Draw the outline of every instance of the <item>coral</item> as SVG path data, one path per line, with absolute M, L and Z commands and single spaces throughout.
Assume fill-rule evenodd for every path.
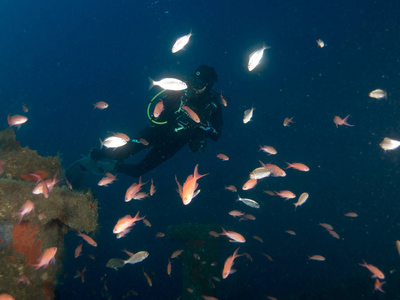
M 16 252 L 25 256 L 26 263 L 32 265 L 36 263 L 40 255 L 41 247 L 42 243 L 40 239 L 36 239 L 36 236 L 39 231 L 39 227 L 36 225 L 32 225 L 28 222 L 22 222 L 22 223 L 14 225 L 12 232 L 13 236 L 12 240 L 12 244 Z

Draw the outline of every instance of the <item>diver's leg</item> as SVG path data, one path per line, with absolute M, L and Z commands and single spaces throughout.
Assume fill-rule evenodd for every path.
M 160 165 L 167 160 L 176 154 L 186 143 L 184 140 L 180 141 L 175 140 L 163 144 L 159 146 L 154 146 L 142 161 L 137 164 L 125 164 L 117 165 L 117 171 L 121 172 L 136 178 L 141 176 L 145 174 L 154 168 Z

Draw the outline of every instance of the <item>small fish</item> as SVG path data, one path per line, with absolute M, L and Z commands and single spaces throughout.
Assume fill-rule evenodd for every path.
M 354 212 L 349 212 L 345 214 L 344 215 L 344 216 L 349 217 L 354 217 L 352 218 L 358 217 L 358 214 Z
M 207 175 L 209 175 L 209 173 L 201 175 L 198 172 L 198 163 L 195 167 L 193 175 L 189 175 L 183 185 L 181 186 L 176 177 L 175 175 L 175 179 L 178 186 L 178 191 L 182 199 L 184 205 L 188 205 L 192 200 L 195 197 L 199 194 L 200 190 L 197 189 L 198 185 L 197 180 Z
M 233 192 L 237 192 L 237 190 L 235 186 L 233 185 L 228 185 L 230 186 L 225 186 L 225 189 Z
M 251 53 L 249 57 L 248 68 L 248 69 L 250 72 L 255 69 L 260 62 L 263 56 L 264 50 L 266 50 L 270 48 L 269 46 L 265 46 L 265 45 L 260 49 Z
M 229 159 L 229 157 L 227 155 L 220 153 L 221 154 L 217 154 L 217 158 L 221 159 L 223 161 L 228 161 Z
M 18 224 L 21 222 L 23 217 L 28 214 L 33 210 L 34 210 L 34 203 L 29 200 L 28 200 L 21 206 L 20 211 L 20 212 L 15 215 L 19 215 L 19 219 Z
M 153 196 L 156 191 L 156 187 L 154 186 L 153 179 L 151 179 L 151 184 L 149 194 L 150 192 L 150 196 Z
M 149 255 L 150 254 L 146 251 L 140 251 L 131 256 L 126 260 L 124 260 L 124 265 L 127 264 L 135 264 L 140 262 L 147 258 Z
M 387 92 L 381 89 L 376 89 L 374 90 L 369 93 L 369 97 L 374 98 L 379 100 L 383 99 L 387 99 Z
M 103 141 L 100 138 L 100 148 L 101 150 L 104 145 L 107 148 L 118 148 L 123 146 L 127 144 L 127 141 L 117 136 L 112 136 L 107 138 Z
M 147 273 L 143 270 L 143 273 L 147 281 L 149 286 L 151 287 L 152 286 L 152 282 L 150 278 Z
M 340 239 L 340 236 L 333 230 L 331 230 L 327 229 L 327 230 L 331 236 L 332 236 L 337 239 Z
M 379 144 L 382 149 L 386 151 L 389 150 L 393 150 L 397 149 L 400 145 L 400 141 L 395 140 L 385 137 L 381 143 Z
M 170 276 L 171 276 L 172 266 L 171 262 L 168 258 L 167 270 L 167 274 Z
M 96 109 L 101 109 L 101 110 L 105 109 L 109 107 L 108 103 L 107 103 L 103 101 L 100 101 L 98 102 L 94 104 L 93 103 L 94 109 L 98 108 Z
M 265 253 L 262 254 L 268 259 L 268 260 L 272 262 L 273 261 L 274 261 L 272 257 L 269 255 Z
M 76 258 L 80 256 L 82 251 L 82 248 L 83 244 L 80 244 L 75 250 L 74 254 L 74 258 Z
M 363 264 L 358 264 L 361 266 L 365 267 L 372 273 L 372 277 L 370 278 L 374 278 L 385 279 L 383 272 L 376 267 L 370 264 L 367 264 L 363 259 Z
M 146 140 L 142 138 L 140 138 L 139 141 L 140 143 L 146 146 L 150 145 L 148 144 L 150 143 Z
M 221 227 L 223 232 L 218 235 L 224 235 L 231 239 L 230 242 L 235 242 L 242 243 L 246 242 L 245 238 L 240 234 L 236 232 L 232 231 L 227 231 L 223 228 Z
M 201 297 L 205 300 L 218 300 L 218 298 L 211 296 L 205 295 L 201 295 Z
M 145 226 L 150 227 L 152 227 L 151 223 L 146 219 L 144 219 L 142 220 L 145 225 Z
M 156 236 L 157 238 L 161 238 L 165 236 L 165 233 L 161 232 L 157 232 Z
M 333 226 L 327 223 L 319 223 L 318 225 L 323 227 L 327 230 L 333 230 Z
M 339 116 L 335 116 L 333 121 L 336 125 L 336 127 L 343 125 L 351 127 L 355 126 L 353 125 L 351 125 L 347 123 L 347 120 L 350 115 L 348 115 L 343 119 L 342 120 Z
M 140 176 L 138 183 L 133 183 L 127 190 L 125 196 L 125 202 L 128 202 L 132 200 L 135 196 L 141 190 L 142 186 L 143 186 L 148 183 L 146 182 L 142 183 L 141 178 Z
M 292 192 L 288 190 L 284 190 L 277 192 L 275 190 L 275 194 L 280 197 L 285 199 L 286 200 L 292 199 L 296 197 L 296 195 Z
M 304 164 L 300 163 L 288 163 L 286 162 L 287 166 L 288 165 L 285 169 L 287 169 L 292 168 L 300 171 L 307 172 L 311 169 L 310 168 Z
M 22 106 L 23 111 L 26 113 L 29 111 L 26 105 L 24 103 Z
M 325 261 L 325 257 L 324 257 L 320 255 L 311 255 L 313 256 L 309 256 L 308 259 L 309 260 L 321 261 Z
M 252 119 L 254 110 L 255 110 L 253 106 L 252 108 L 249 109 L 244 111 L 243 123 L 245 124 L 249 122 Z
M 378 278 L 376 278 L 374 285 L 374 290 L 377 291 L 381 291 L 379 292 L 385 293 L 385 292 L 382 288 L 383 284 L 387 283 L 384 281 L 380 282 Z
M 269 169 L 273 177 L 285 177 L 286 175 L 285 171 L 281 169 L 281 168 L 276 165 L 272 164 L 265 164 L 261 161 L 259 161 L 262 166 L 262 167 L 267 168 Z
M 250 214 L 244 214 L 239 220 L 239 222 L 245 220 L 255 220 L 256 218 L 256 217 Z
M 292 121 L 294 117 L 290 118 L 285 117 L 287 118 L 284 119 L 283 126 L 287 127 L 285 126 L 289 126 L 290 123 L 295 123 Z
M 219 233 L 218 233 L 214 231 L 209 231 L 209 234 L 214 237 L 219 237 Z
M 271 196 L 275 196 L 276 195 L 275 192 L 268 190 L 264 190 L 263 192 Z
M 303 205 L 307 200 L 309 196 L 309 194 L 307 193 L 302 193 L 299 198 L 297 202 L 295 204 L 294 202 L 295 209 L 299 206 Z
M 183 49 L 188 43 L 192 35 L 191 31 L 190 33 L 181 37 L 177 39 L 172 48 L 172 53 L 176 53 Z
M 229 216 L 230 215 L 234 217 L 240 217 L 244 215 L 245 213 L 242 212 L 237 210 L 233 210 L 229 212 Z
M 200 119 L 196 113 L 189 107 L 184 105 L 181 106 L 181 107 L 189 116 L 194 122 L 199 123 L 200 123 Z
M 240 201 L 246 205 L 254 208 L 259 208 L 260 206 L 257 202 L 251 199 L 243 198 L 241 198 L 238 194 L 238 200 L 235 201 Z
M 262 243 L 263 243 L 263 239 L 261 237 L 254 235 L 253 238 Z
M 117 180 L 116 175 L 110 174 L 112 173 L 107 172 L 103 178 L 98 182 L 98 186 L 103 186 L 107 187 L 108 185 L 112 183 L 116 180 Z
M 295 236 L 296 234 L 296 232 L 292 230 L 286 230 L 285 232 L 291 235 Z
M 233 264 L 234 266 L 234 261 L 237 257 L 242 256 L 237 254 L 239 249 L 238 247 L 233 254 L 233 255 L 228 257 L 225 262 L 224 265 L 224 267 L 222 273 L 222 278 L 225 279 L 231 274 L 232 268 Z
M 261 146 L 260 144 L 260 147 L 259 151 L 262 151 L 271 155 L 276 155 L 277 153 L 276 149 L 274 147 L 270 146 L 265 146 L 267 145 Z
M 133 219 L 130 215 L 126 215 L 125 217 L 119 219 L 113 230 L 113 233 L 116 234 L 121 233 L 121 232 L 134 226 L 136 222 L 144 219 L 146 217 L 140 217 L 139 215 L 140 211 L 139 210 Z
M 320 48 L 323 48 L 325 45 L 324 41 L 320 40 L 322 39 L 317 39 L 319 40 L 316 40 L 317 44 Z
M 399 255 L 400 257 L 400 242 L 398 239 L 396 242 L 396 248 Z
M 179 249 L 179 250 L 174 251 L 171 256 L 171 259 L 173 259 L 179 256 L 184 250 L 183 249 Z
M 57 247 L 50 247 L 52 248 L 48 248 L 42 252 L 41 256 L 38 259 L 38 264 L 32 266 L 36 267 L 35 268 L 35 270 L 37 270 L 42 267 L 45 268 L 47 268 L 49 264 L 54 264 L 55 262 L 55 256 L 57 252 Z
M 8 115 L 7 120 L 10 127 L 15 126 L 18 128 L 16 129 L 20 129 L 21 125 L 27 122 L 28 118 L 24 116 L 20 115 L 14 115 L 12 116 Z
M 153 112 L 153 116 L 156 118 L 158 118 L 164 110 L 164 105 L 162 100 L 160 100 L 156 105 Z
M 251 189 L 255 187 L 257 183 L 257 179 L 251 178 L 247 181 L 246 181 L 242 187 L 242 190 L 247 190 Z
M 273 168 L 271 167 L 261 167 L 254 169 L 250 174 L 250 179 L 255 179 L 253 180 L 262 179 L 270 176 L 273 171 Z
M 89 244 L 94 247 L 97 247 L 97 243 L 89 236 L 80 232 L 79 230 L 77 235 L 81 237 Z
M 146 198 L 149 197 L 149 194 L 145 192 L 139 192 L 137 193 L 136 193 L 132 199 L 135 200 L 141 200 Z
M 221 103 L 221 104 L 226 107 L 227 107 L 227 102 L 223 96 L 222 94 L 222 90 L 220 95 Z
M 77 270 L 77 274 L 78 274 L 77 276 L 81 278 L 81 282 L 83 283 L 85 282 L 84 275 L 85 271 L 86 273 L 86 265 L 83 270 L 82 268 L 82 271 Z
M 152 88 L 154 86 L 160 86 L 162 89 L 167 90 L 179 91 L 187 89 L 188 87 L 186 83 L 178 79 L 172 78 L 165 78 L 159 81 L 155 81 L 150 78 L 150 80 L 152 83 L 150 88 Z

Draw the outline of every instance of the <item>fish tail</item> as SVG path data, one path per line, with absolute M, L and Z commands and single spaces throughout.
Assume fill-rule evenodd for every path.
M 154 86 L 154 80 L 150 77 L 148 77 L 149 81 L 149 90 L 151 90 Z

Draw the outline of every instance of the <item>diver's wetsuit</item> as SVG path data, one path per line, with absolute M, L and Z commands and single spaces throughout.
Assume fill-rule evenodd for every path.
M 215 92 L 209 91 L 200 94 L 192 90 L 192 92 L 183 91 L 177 92 L 168 91 L 163 100 L 164 106 L 164 110 L 156 121 L 161 122 L 167 121 L 167 124 L 152 124 L 144 129 L 132 140 L 125 145 L 116 149 L 107 149 L 92 151 L 91 157 L 97 159 L 104 157 L 118 161 L 114 171 L 124 173 L 133 177 L 137 177 L 141 176 L 162 163 L 171 157 L 176 153 L 188 142 L 192 152 L 203 151 L 208 137 L 215 141 L 220 137 L 222 126 L 222 117 L 221 106 L 219 102 L 219 97 Z M 151 147 L 151 149 L 144 159 L 137 164 L 124 164 L 123 160 L 149 147 Z M 200 117 L 200 123 L 195 123 L 181 107 L 181 103 L 189 107 Z M 148 142 L 147 146 L 140 142 L 140 138 Z

